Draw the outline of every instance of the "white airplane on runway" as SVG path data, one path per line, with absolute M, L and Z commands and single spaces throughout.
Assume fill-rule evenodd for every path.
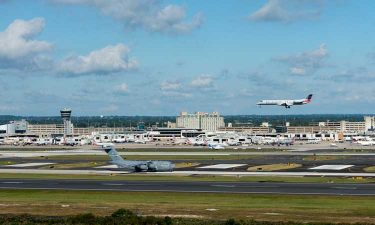
M 262 105 L 273 105 L 284 106 L 285 108 L 289 108 L 294 105 L 302 105 L 310 103 L 313 95 L 311 94 L 309 94 L 305 99 L 289 100 L 262 100 L 257 103 L 257 105 L 261 106 Z
M 225 143 L 221 143 L 211 142 L 206 145 L 211 149 L 217 150 L 224 149 L 229 145 Z
M 114 146 L 114 144 L 109 142 L 105 143 L 100 142 L 96 142 L 94 139 L 93 144 L 93 145 L 102 147 L 103 148 Z

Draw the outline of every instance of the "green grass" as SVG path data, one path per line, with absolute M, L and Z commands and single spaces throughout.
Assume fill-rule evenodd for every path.
M 360 178 L 322 177 L 290 177 L 268 176 L 244 176 L 240 177 L 234 176 L 213 176 L 203 175 L 181 176 L 176 175 L 174 176 L 159 175 L 141 174 L 131 173 L 133 174 L 124 174 L 102 175 L 68 175 L 60 174 L 62 175 L 48 174 L 36 174 L 4 173 L 0 175 L 0 179 L 69 179 L 81 179 L 104 180 L 126 180 L 133 181 L 131 180 L 142 181 L 206 181 L 221 182 L 225 181 L 232 182 L 230 181 L 243 182 L 278 182 L 319 183 L 366 183 L 375 182 L 375 178 Z
M 0 165 L 4 166 L 5 165 L 10 165 L 15 164 L 15 162 L 7 160 L 3 161 L 0 161 Z
M 231 218 L 251 218 L 263 220 L 280 220 L 334 222 L 369 222 L 375 220 L 375 197 L 320 196 L 298 195 L 265 195 L 197 193 L 119 192 L 81 191 L 35 190 L 0 190 L 1 203 L 7 207 L 2 207 L 2 213 L 25 213 L 49 215 L 63 215 L 89 212 L 102 215 L 108 214 L 119 208 L 128 208 L 144 215 L 176 215 L 199 216 L 206 218 L 224 219 Z M 266 213 L 277 213 L 277 216 L 271 216 Z M 217 209 L 217 211 L 210 211 L 206 209 Z
M 364 171 L 367 172 L 375 172 L 375 166 L 372 166 L 364 168 Z
M 323 161 L 338 160 L 347 158 L 347 156 L 333 155 L 311 155 L 313 156 L 309 156 L 303 157 L 303 160 L 308 161 Z

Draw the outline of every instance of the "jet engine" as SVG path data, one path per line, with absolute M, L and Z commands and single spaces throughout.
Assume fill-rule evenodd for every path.
M 138 172 L 143 171 L 148 171 L 148 166 L 145 164 L 140 164 L 135 166 L 135 170 Z
M 153 162 L 151 161 L 147 163 L 148 169 L 150 171 L 157 171 L 157 165 Z

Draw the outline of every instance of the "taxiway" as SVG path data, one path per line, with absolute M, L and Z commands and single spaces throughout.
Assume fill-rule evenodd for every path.
M 0 189 L 19 189 L 54 190 L 74 190 L 97 191 L 116 191 L 139 192 L 178 192 L 201 193 L 230 193 L 267 194 L 298 194 L 321 195 L 375 195 L 375 184 L 345 184 L 323 183 L 280 183 L 274 182 L 270 183 L 252 182 L 198 182 L 154 181 L 114 181 L 92 180 L 56 180 L 50 179 L 46 180 L 32 179 L 0 179 Z

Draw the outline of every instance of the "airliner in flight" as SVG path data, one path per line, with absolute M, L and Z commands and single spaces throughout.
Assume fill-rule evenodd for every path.
M 257 103 L 257 105 L 273 105 L 284 106 L 285 108 L 289 108 L 294 105 L 302 105 L 310 103 L 313 95 L 311 94 L 309 94 L 305 99 L 289 100 L 262 100 Z

